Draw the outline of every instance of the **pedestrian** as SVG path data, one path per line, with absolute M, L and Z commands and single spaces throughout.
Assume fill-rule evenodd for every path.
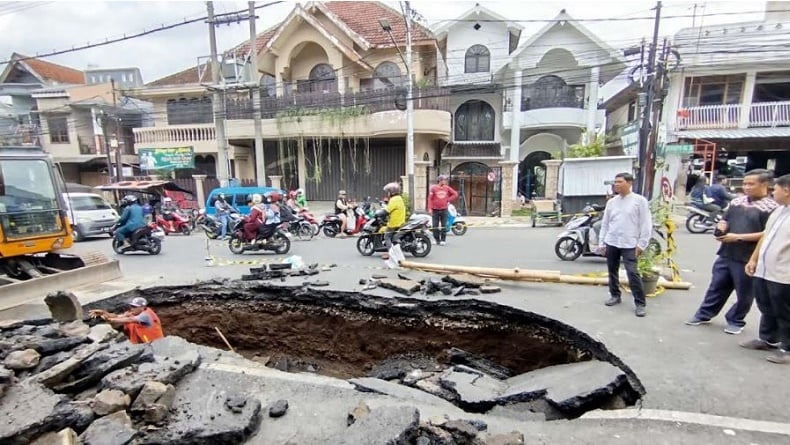
M 444 246 L 446 243 L 446 237 L 449 213 L 448 208 L 449 204 L 457 199 L 458 193 L 451 187 L 447 184 L 448 178 L 445 174 L 437 176 L 437 183 L 430 188 L 428 200 L 428 211 L 432 216 L 432 224 L 435 243 Z
M 751 278 L 745 273 L 745 267 L 762 235 L 771 212 L 777 207 L 777 202 L 768 196 L 768 187 L 773 175 L 768 170 L 758 169 L 746 173 L 743 179 L 743 195 L 732 200 L 729 207 L 716 227 L 714 234 L 721 244 L 717 252 L 717 257 L 713 263 L 711 281 L 700 306 L 693 317 L 685 322 L 692 327 L 710 323 L 711 319 L 719 314 L 732 292 L 736 292 L 736 301 L 725 315 L 726 322 L 725 333 L 736 335 L 741 333 L 745 325 L 745 318 L 751 308 L 754 297 Z
M 790 174 L 776 178 L 773 196 L 779 207 L 772 213 L 767 222 L 764 233 L 745 267 L 745 273 L 753 279 L 754 296 L 761 314 L 758 338 L 740 343 L 743 348 L 761 350 L 778 350 L 765 358 L 770 362 L 780 364 L 790 364 L 790 185 Z
M 159 317 L 151 308 L 147 307 L 147 300 L 142 297 L 135 297 L 129 303 L 130 309 L 122 314 L 115 314 L 102 310 L 91 310 L 88 315 L 93 318 L 100 318 L 108 322 L 113 325 L 123 325 L 124 330 L 130 342 L 134 344 L 145 343 L 149 343 L 160 338 L 165 337 L 163 331 Z
M 617 194 L 607 202 L 602 221 L 600 235 L 607 260 L 608 276 L 610 298 L 604 303 L 608 306 L 613 306 L 621 303 L 621 294 L 619 276 L 619 270 L 621 259 L 625 267 L 629 284 L 635 303 L 635 316 L 640 317 L 646 316 L 646 301 L 641 278 L 637 270 L 637 258 L 647 248 L 652 230 L 652 218 L 647 200 L 642 196 L 632 191 L 633 175 L 629 173 L 618 173 L 615 177 L 612 190 Z

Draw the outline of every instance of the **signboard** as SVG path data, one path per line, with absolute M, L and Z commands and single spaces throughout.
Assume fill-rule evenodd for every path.
M 168 170 L 190 168 L 194 168 L 194 151 L 192 146 L 187 147 L 165 148 L 143 149 L 139 149 L 140 164 L 140 168 L 145 171 L 156 170 Z
M 625 156 L 638 156 L 639 150 L 639 135 L 640 129 L 639 122 L 637 121 L 623 127 L 621 134 L 621 143 Z

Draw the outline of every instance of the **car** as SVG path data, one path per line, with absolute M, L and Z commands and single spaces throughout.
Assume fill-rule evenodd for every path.
M 259 194 L 264 195 L 271 192 L 277 192 L 285 197 L 285 191 L 281 189 L 269 187 L 225 187 L 212 189 L 206 200 L 205 213 L 211 215 L 215 214 L 214 204 L 220 194 L 224 194 L 228 203 L 236 208 L 241 214 L 247 214 L 251 211 L 248 204 L 247 197 L 253 194 Z
M 62 194 L 66 205 L 66 210 L 72 224 L 72 233 L 75 241 L 82 241 L 89 236 L 109 235 L 111 228 L 119 218 L 118 214 L 106 200 L 100 195 L 92 193 L 83 193 L 70 192 Z

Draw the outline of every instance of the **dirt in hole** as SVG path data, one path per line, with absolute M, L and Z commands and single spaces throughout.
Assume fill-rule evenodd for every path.
M 269 301 L 206 300 L 198 302 L 184 301 L 179 304 L 155 307 L 168 335 L 177 335 L 193 342 L 223 349 L 227 349 L 214 328 L 218 327 L 235 349 L 247 358 L 260 361 L 266 357 L 268 366 L 274 366 L 286 358 L 289 371 L 309 371 L 344 379 L 368 375 L 375 366 L 402 359 L 410 360 L 415 368 L 428 369 L 447 364 L 446 350 L 453 347 L 484 357 L 518 374 L 553 365 L 589 360 L 591 356 L 544 326 L 513 324 L 484 320 L 450 318 L 435 314 L 428 317 L 400 316 L 377 316 L 370 313 L 334 307 L 326 307 Z

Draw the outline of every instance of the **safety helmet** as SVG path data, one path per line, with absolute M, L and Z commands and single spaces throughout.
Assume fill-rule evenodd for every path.
M 172 202 L 172 198 L 168 197 L 164 197 L 166 198 L 163 198 L 163 202 L 166 203 L 170 203 Z
M 282 199 L 282 195 L 278 192 L 277 191 L 274 191 L 266 193 L 267 199 L 268 197 L 269 202 L 273 203 L 277 203 L 278 202 Z
M 255 193 L 257 194 L 252 194 L 252 199 L 251 199 L 254 204 L 258 204 L 262 202 L 263 200 L 263 199 L 262 195 Z
M 141 297 L 134 297 L 129 303 L 130 306 L 135 307 L 143 307 L 147 306 L 147 301 L 145 298 Z
M 386 218 L 388 214 L 387 210 L 385 208 L 381 208 L 377 210 L 376 210 L 374 214 L 375 217 L 382 220 Z
M 347 194 L 345 190 L 340 190 L 338 193 L 339 196 L 346 196 L 346 194 Z
M 224 193 L 220 193 L 218 196 L 218 199 L 224 201 L 225 201 L 226 198 Z
M 128 205 L 130 204 L 137 203 L 138 201 L 138 197 L 135 195 L 127 195 L 123 198 L 123 202 Z
M 296 190 L 296 194 L 299 195 L 304 195 L 304 190 L 301 188 L 300 188 Z
M 391 195 L 399 194 L 400 192 L 400 185 L 396 182 L 392 182 L 387 184 L 383 187 L 383 190 L 387 193 Z

